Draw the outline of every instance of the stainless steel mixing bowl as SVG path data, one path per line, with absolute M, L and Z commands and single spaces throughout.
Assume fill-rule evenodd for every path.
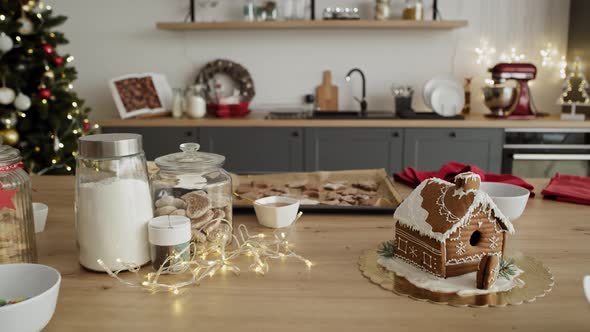
M 486 86 L 482 88 L 484 98 L 484 102 L 486 106 L 490 109 L 493 115 L 501 117 L 506 115 L 506 111 L 512 106 L 515 100 L 516 94 L 516 88 L 508 86 L 500 85 L 495 86 Z

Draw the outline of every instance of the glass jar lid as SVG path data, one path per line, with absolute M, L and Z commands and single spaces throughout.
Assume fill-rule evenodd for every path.
M 0 145 L 0 166 L 5 166 L 12 165 L 20 161 L 21 161 L 20 151 L 10 146 L 4 145 Z
M 182 143 L 179 148 L 184 152 L 174 153 L 156 158 L 155 161 L 156 165 L 161 169 L 170 170 L 182 170 L 186 171 L 195 170 L 204 170 L 212 168 L 220 168 L 223 164 L 225 160 L 224 156 L 212 153 L 203 152 L 199 152 L 200 145 L 196 143 Z

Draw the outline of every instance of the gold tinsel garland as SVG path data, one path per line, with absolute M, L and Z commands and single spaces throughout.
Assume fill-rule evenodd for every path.
M 220 234 L 212 241 L 202 244 L 192 243 L 182 251 L 173 256 L 169 256 L 158 270 L 141 276 L 141 267 L 137 264 L 117 261 L 123 265 L 123 269 L 112 271 L 99 258 L 98 262 L 109 275 L 127 286 L 138 287 L 155 293 L 165 291 L 179 294 L 179 289 L 193 285 L 199 285 L 204 278 L 213 276 L 222 269 L 228 270 L 238 275 L 241 270 L 233 261 L 243 256 L 250 257 L 253 261 L 249 267 L 250 271 L 263 275 L 269 271 L 268 259 L 278 259 L 293 258 L 306 264 L 308 268 L 312 267 L 312 262 L 291 250 L 291 246 L 288 241 L 289 234 L 302 214 L 300 211 L 294 222 L 287 228 L 275 230 L 272 238 L 266 239 L 265 234 L 250 235 L 246 225 L 240 224 L 237 230 L 237 234 L 233 234 L 231 222 L 225 219 L 220 219 L 229 225 L 227 233 Z M 161 275 L 188 275 L 188 279 L 175 283 L 165 283 L 160 281 Z M 136 276 L 137 281 L 131 281 L 120 278 L 119 273 L 129 271 Z M 182 260 L 183 254 L 190 250 L 191 255 L 188 261 Z M 229 238 L 233 238 L 232 244 L 227 244 Z M 210 222 L 217 222 L 220 220 L 213 220 Z

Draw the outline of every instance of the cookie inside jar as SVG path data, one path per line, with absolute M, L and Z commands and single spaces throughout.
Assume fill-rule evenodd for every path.
M 170 154 L 156 158 L 155 162 L 159 169 L 152 178 L 154 216 L 176 215 L 188 217 L 191 221 L 192 239 L 197 245 L 213 242 L 218 243 L 222 242 L 229 243 L 232 238 L 232 186 L 230 174 L 222 168 L 225 158 L 221 155 L 199 151 L 200 147 L 198 143 L 184 143 L 180 145 L 181 152 Z

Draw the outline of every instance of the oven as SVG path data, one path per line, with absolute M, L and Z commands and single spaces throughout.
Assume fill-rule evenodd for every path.
M 525 178 L 544 178 L 551 177 L 557 173 L 584 176 L 590 176 L 590 128 L 570 128 L 566 129 L 553 128 L 507 128 L 505 132 L 505 139 L 503 149 L 503 155 L 502 172 Z

